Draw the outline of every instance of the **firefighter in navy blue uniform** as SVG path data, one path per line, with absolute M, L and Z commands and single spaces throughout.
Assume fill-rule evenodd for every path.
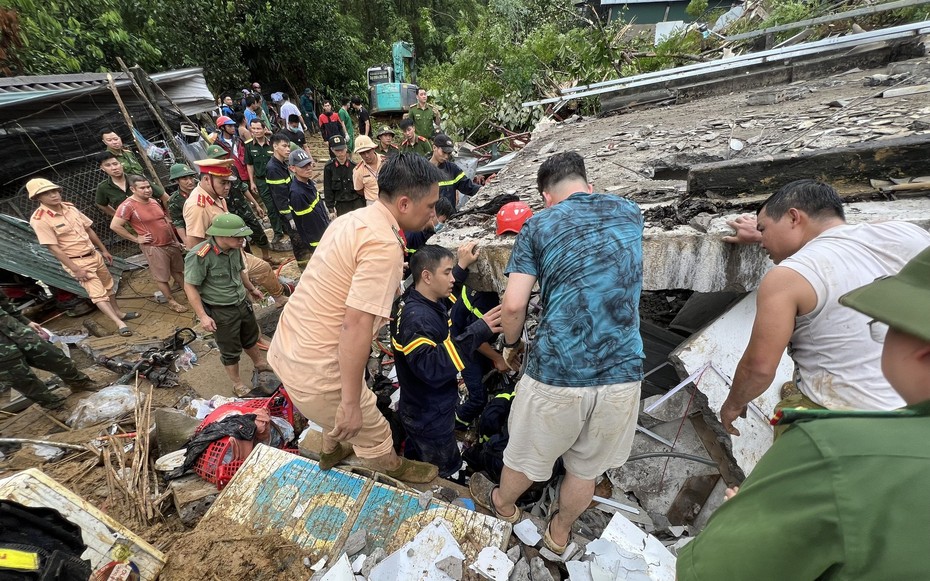
M 460 195 L 473 197 L 481 187 L 471 180 L 459 166 L 450 160 L 454 149 L 454 143 L 447 135 L 440 133 L 433 137 L 431 163 L 438 167 L 444 178 L 439 182 L 440 190 L 440 198 L 448 200 L 455 209 L 459 209 L 462 203 Z
M 402 305 L 391 323 L 391 334 L 400 389 L 399 414 L 406 431 L 405 456 L 437 465 L 441 477 L 450 477 L 460 469 L 462 461 L 455 437 L 454 418 L 458 397 L 457 375 L 465 366 L 465 360 L 483 343 L 500 330 L 500 308 L 493 309 L 458 335 L 452 336 L 448 311 L 451 306 L 449 295 L 458 290 L 467 275 L 467 269 L 477 258 L 477 244 L 472 242 L 458 249 L 458 264 L 454 266 L 455 257 L 451 251 L 435 245 L 422 246 L 411 258 L 411 270 L 415 284 L 406 294 Z
M 501 354 L 492 347 L 493 340 L 489 340 L 478 347 L 472 357 L 465 361 L 465 367 L 461 372 L 468 394 L 467 399 L 457 407 L 455 418 L 457 428 L 465 429 L 480 415 L 486 404 L 488 395 L 484 382 L 486 376 L 493 371 L 504 373 L 511 370 Z M 500 298 L 496 292 L 477 291 L 463 286 L 460 292 L 452 297 L 454 304 L 451 311 L 451 332 L 454 337 L 462 333 L 472 324 L 483 317 L 485 313 L 500 305 Z
M 271 190 L 272 197 L 282 219 L 282 227 L 290 238 L 296 261 L 302 270 L 310 259 L 310 250 L 297 231 L 290 203 L 290 190 L 291 176 L 287 164 L 290 151 L 290 137 L 279 132 L 272 137 L 272 143 L 273 155 L 267 163 L 266 182 Z
M 301 148 L 290 152 L 288 163 L 290 171 L 294 174 L 289 186 L 290 196 L 290 205 L 297 230 L 302 241 L 309 246 L 311 254 L 316 249 L 323 234 L 330 222 L 329 215 L 320 195 L 316 188 L 312 178 L 313 159 Z

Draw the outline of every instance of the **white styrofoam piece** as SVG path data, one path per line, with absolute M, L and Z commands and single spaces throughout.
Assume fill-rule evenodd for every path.
M 749 340 L 756 311 L 756 292 L 751 292 L 705 329 L 691 336 L 670 354 L 671 360 L 680 362 L 688 374 L 709 363 L 728 377 L 724 378 L 713 369 L 706 370 L 696 387 L 707 397 L 710 408 L 719 416 L 719 411 L 729 392 L 730 387 L 728 381 L 733 375 Z M 731 437 L 733 456 L 740 468 L 748 475 L 771 445 L 773 441 L 773 430 L 765 414 L 771 414 L 780 399 L 780 386 L 792 379 L 794 366 L 789 356 L 784 352 L 778 365 L 773 383 L 761 396 L 755 399 L 745 418 L 739 418 L 733 423 L 742 435 Z
M 569 576 L 569 581 L 593 581 L 591 569 L 591 563 L 586 561 L 576 561 L 567 561 L 566 566 Z
M 410 579 L 421 581 L 451 581 L 450 577 L 436 567 L 436 563 L 449 556 L 465 559 L 460 547 L 450 531 L 448 522 L 438 517 L 424 528 L 410 541 L 375 566 L 370 572 L 369 581 L 406 581 Z
M 507 581 L 514 566 L 514 564 L 505 553 L 496 547 L 485 547 L 480 552 L 477 559 L 473 563 L 469 565 L 469 569 L 477 573 L 490 581 Z
M 516 534 L 520 541 L 529 546 L 534 546 L 542 539 L 542 535 L 539 533 L 537 525 L 530 519 L 526 518 L 513 527 L 513 533 Z
M 622 568 L 631 573 L 640 569 L 638 562 L 642 558 L 646 564 L 645 572 L 652 581 L 674 581 L 676 559 L 656 537 L 647 534 L 621 514 L 615 513 L 601 535 L 601 539 L 615 544 L 619 550 L 620 562 Z M 597 553 L 600 543 L 591 548 L 595 541 L 587 545 L 586 552 Z
M 344 552 L 340 557 L 330 568 L 320 580 L 321 581 L 355 581 L 355 575 L 353 571 L 347 555 Z
M 367 554 L 359 554 L 352 563 L 352 569 L 354 573 L 360 573 L 365 562 L 367 558 Z

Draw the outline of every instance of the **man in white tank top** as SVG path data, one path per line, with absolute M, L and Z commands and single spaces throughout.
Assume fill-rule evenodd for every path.
M 867 316 L 839 305 L 838 297 L 875 279 L 896 274 L 908 261 L 930 245 L 930 233 L 913 224 L 897 221 L 871 224 L 847 225 L 841 199 L 831 186 L 812 180 L 798 180 L 784 186 L 764 203 L 756 219 L 744 215 L 731 224 L 738 232 L 724 240 L 741 243 L 760 242 L 777 266 L 765 275 L 758 290 L 757 309 L 750 340 L 735 372 L 731 390 L 720 411 L 722 424 L 731 435 L 740 435 L 732 421 L 745 415 L 748 403 L 763 393 L 772 383 L 782 353 L 786 348 L 795 363 L 795 384 L 809 402 L 828 409 L 889 410 L 905 405 L 883 376 L 880 366 L 881 345 L 870 338 Z

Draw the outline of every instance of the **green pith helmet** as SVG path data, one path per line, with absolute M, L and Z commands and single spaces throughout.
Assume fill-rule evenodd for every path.
M 930 341 L 930 247 L 913 258 L 897 274 L 880 278 L 841 297 L 839 302 L 891 327 L 925 341 Z
M 217 216 L 213 221 L 209 229 L 205 232 L 211 236 L 232 237 L 245 237 L 249 236 L 253 233 L 251 229 L 247 227 L 242 218 L 234 214 L 227 213 Z
M 289 147 L 291 152 L 298 150 L 301 147 L 293 141 L 289 143 Z
M 214 144 L 207 147 L 206 151 L 208 159 L 223 159 L 228 156 L 228 152 L 219 145 Z
M 169 181 L 175 181 L 183 177 L 195 177 L 199 174 L 184 164 L 177 163 L 170 166 L 169 177 Z

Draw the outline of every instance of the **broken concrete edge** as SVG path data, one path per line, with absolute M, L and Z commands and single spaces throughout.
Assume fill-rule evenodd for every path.
M 643 289 L 649 291 L 687 289 L 702 292 L 732 291 L 747 292 L 757 288 L 762 278 L 773 265 L 760 245 L 741 246 L 722 241 L 723 237 L 734 233 L 727 223 L 742 214 L 733 213 L 712 217 L 704 232 L 687 225 L 680 225 L 668 231 L 654 225 L 646 225 L 643 238 Z M 466 285 L 477 290 L 502 292 L 506 286 L 505 270 L 509 261 L 514 238 L 511 234 L 499 237 L 483 226 L 466 226 L 441 232 L 432 238 L 431 242 L 454 250 L 468 241 L 477 240 L 481 249 L 478 261 L 470 268 Z M 885 202 L 859 202 L 846 205 L 847 222 L 851 224 L 880 221 L 897 220 L 909 222 L 930 230 L 930 199 L 908 199 Z

